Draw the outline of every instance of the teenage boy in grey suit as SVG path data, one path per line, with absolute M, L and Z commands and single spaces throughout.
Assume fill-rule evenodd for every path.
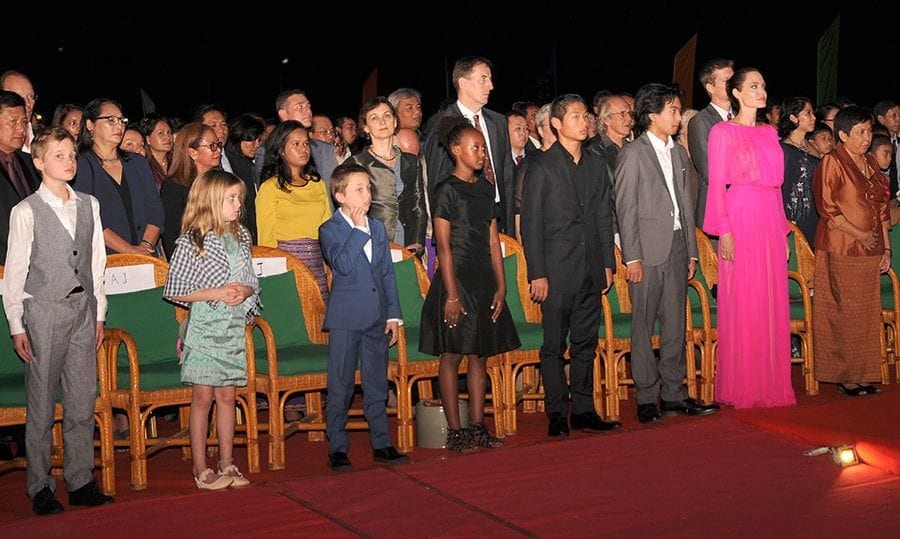
M 685 374 L 685 310 L 688 279 L 694 275 L 698 255 L 687 172 L 690 162 L 686 151 L 673 141 L 681 120 L 680 90 L 672 86 L 651 83 L 638 90 L 635 110 L 638 130 L 644 131 L 632 144 L 625 146 L 619 154 L 615 174 L 617 215 L 623 256 L 632 304 L 632 368 L 638 406 L 638 420 L 643 423 L 659 421 L 661 411 L 668 416 L 677 414 L 704 415 L 718 411 L 717 405 L 704 405 L 688 397 L 683 381 Z M 657 367 L 651 344 L 651 335 L 657 317 L 660 323 L 660 359 Z

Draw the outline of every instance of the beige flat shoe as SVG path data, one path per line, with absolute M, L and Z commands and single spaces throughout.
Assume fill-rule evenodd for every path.
M 250 481 L 243 476 L 235 465 L 231 464 L 224 469 L 219 469 L 218 475 L 222 478 L 227 478 L 231 479 L 230 487 L 237 488 L 244 487 L 250 484 Z
M 197 477 L 195 477 L 195 482 L 197 487 L 202 490 L 220 490 L 229 487 L 233 481 L 232 477 L 225 475 L 217 475 L 212 469 L 207 468 Z M 208 481 L 213 477 L 217 478 L 211 482 Z

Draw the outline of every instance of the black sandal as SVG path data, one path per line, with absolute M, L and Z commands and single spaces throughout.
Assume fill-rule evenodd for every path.
M 850 388 L 842 384 L 837 384 L 837 388 L 839 392 L 843 394 L 851 397 L 855 397 L 867 394 L 862 386 L 858 385 L 854 388 Z
M 469 428 L 471 432 L 473 442 L 480 447 L 491 448 L 498 448 L 503 446 L 504 444 L 502 440 L 495 436 L 491 435 L 484 423 L 472 423 Z
M 447 428 L 447 438 L 445 446 L 446 449 L 459 453 L 470 453 L 476 451 L 477 447 L 471 435 L 470 429 L 465 428 L 457 429 Z
M 866 395 L 873 395 L 881 393 L 882 391 L 881 389 L 876 387 L 872 384 L 860 384 L 859 387 L 861 391 L 861 394 Z

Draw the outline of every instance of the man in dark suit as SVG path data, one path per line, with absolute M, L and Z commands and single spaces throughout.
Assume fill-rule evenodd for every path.
M 897 165 L 900 160 L 900 107 L 892 101 L 884 100 L 876 104 L 873 113 L 878 123 L 886 129 L 892 145 L 892 159 L 888 174 L 889 180 L 890 198 L 896 198 L 897 194 L 900 189 L 900 166 Z
M 694 275 L 698 254 L 687 170 L 690 164 L 687 152 L 673 141 L 681 122 L 680 91 L 673 86 L 651 83 L 641 88 L 636 95 L 636 113 L 639 129 L 645 132 L 620 152 L 616 169 L 616 205 L 620 237 L 632 304 L 632 335 L 631 362 L 638 406 L 638 420 L 643 423 L 659 421 L 661 409 L 667 416 L 682 413 L 701 415 L 718 411 L 716 405 L 704 405 L 688 397 L 683 381 L 685 374 L 685 310 L 688 279 Z M 658 367 L 652 350 L 651 336 L 657 317 L 660 322 L 660 357 Z
M 436 114 L 427 122 L 426 137 L 423 152 L 425 156 L 429 181 L 429 197 L 433 196 L 435 186 L 452 174 L 454 167 L 445 139 L 445 127 L 450 125 L 446 118 L 464 117 L 486 136 L 488 156 L 483 172 L 484 177 L 495 186 L 495 200 L 500 206 L 500 231 L 515 237 L 514 206 L 514 163 L 512 158 L 505 116 L 485 108 L 493 85 L 491 75 L 492 65 L 489 60 L 479 57 L 464 57 L 455 62 L 452 78 L 457 94 L 457 101 Z
M 587 106 L 579 95 L 567 94 L 557 98 L 552 105 L 550 123 L 558 139 L 546 152 L 530 156 L 525 181 L 521 213 L 522 234 L 533 300 L 542 304 L 544 339 L 540 352 L 542 377 L 545 388 L 545 401 L 549 422 L 548 434 L 553 437 L 563 437 L 569 434 L 569 406 L 567 396 L 571 393 L 572 411 L 571 427 L 576 429 L 607 430 L 618 428 L 620 423 L 604 422 L 595 412 L 593 402 L 593 363 L 597 348 L 602 294 L 612 285 L 615 262 L 613 247 L 613 212 L 610 181 L 606 164 L 600 157 L 582 151 L 582 143 L 587 137 Z M 569 337 L 570 387 L 566 383 L 563 357 Z
M 694 165 L 699 175 L 695 222 L 697 227 L 702 227 L 705 213 L 708 185 L 708 146 L 709 132 L 717 122 L 730 120 L 732 116 L 731 108 L 726 87 L 728 81 L 734 73 L 732 60 L 724 59 L 715 59 L 707 62 L 700 71 L 699 78 L 702 85 L 709 95 L 711 100 L 710 104 L 696 115 L 688 124 L 688 143 L 691 157 Z
M 0 94 L 0 265 L 5 264 L 6 259 L 10 214 L 13 207 L 36 190 L 40 183 L 40 178 L 29 155 L 21 150 L 25 141 L 29 122 L 24 99 L 14 92 L 2 90 Z

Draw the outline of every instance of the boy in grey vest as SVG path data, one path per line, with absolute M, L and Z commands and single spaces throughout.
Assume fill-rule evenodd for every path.
M 61 393 L 63 407 L 64 471 L 70 505 L 95 506 L 114 502 L 113 498 L 103 494 L 94 481 L 93 414 L 97 389 L 96 352 L 102 342 L 106 305 L 103 283 L 106 256 L 98 201 L 92 196 L 75 192 L 68 184 L 76 172 L 76 152 L 73 138 L 61 128 L 51 128 L 36 138 L 32 145 L 32 159 L 43 177 L 39 189 L 13 208 L 10 218 L 10 230 L 2 296 L 15 350 L 25 363 L 26 407 L 27 492 L 38 516 L 60 512 L 64 509 L 54 496 L 55 482 L 51 475 L 51 434 L 57 390 Z

